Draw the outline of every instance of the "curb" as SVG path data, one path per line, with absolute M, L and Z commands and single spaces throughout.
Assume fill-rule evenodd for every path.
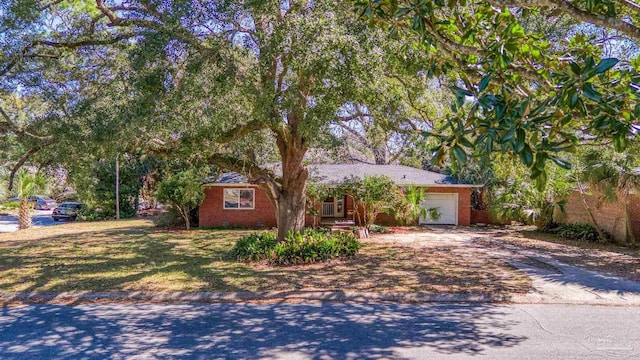
M 100 302 L 155 302 L 178 303 L 234 303 L 258 301 L 278 301 L 282 302 L 293 301 L 355 302 L 359 303 L 374 302 L 415 303 L 508 303 L 512 297 L 507 295 L 463 294 L 379 293 L 344 292 L 340 291 L 281 291 L 279 292 L 162 292 L 158 293 L 136 292 L 76 292 L 54 293 L 0 293 L 0 303 L 60 303 L 79 302 L 83 303 Z

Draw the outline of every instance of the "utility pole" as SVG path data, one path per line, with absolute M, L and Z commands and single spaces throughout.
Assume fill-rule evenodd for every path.
M 119 220 L 120 218 L 120 206 L 119 201 L 120 203 L 119 194 L 119 158 L 117 154 L 116 156 L 115 166 L 116 176 L 115 188 L 116 208 L 116 219 Z

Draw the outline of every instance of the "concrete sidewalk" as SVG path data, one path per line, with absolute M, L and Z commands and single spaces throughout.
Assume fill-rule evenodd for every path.
M 489 255 L 502 259 L 527 274 L 532 279 L 533 290 L 525 295 L 516 295 L 510 300 L 515 303 L 527 303 L 538 304 L 542 303 L 626 306 L 640 306 L 640 283 L 605 274 L 576 267 L 559 261 L 549 255 L 545 255 L 526 249 L 522 249 L 512 245 L 504 244 L 503 250 L 485 248 L 468 240 L 463 240 L 470 245 L 483 250 Z

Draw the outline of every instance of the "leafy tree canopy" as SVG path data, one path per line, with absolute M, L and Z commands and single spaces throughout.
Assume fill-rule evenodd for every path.
M 77 140 L 90 139 L 88 147 L 102 139 L 113 144 L 95 150 L 103 154 L 121 146 L 129 152 L 140 150 L 153 155 L 181 156 L 191 160 L 245 173 L 251 180 L 264 188 L 278 211 L 279 236 L 304 228 L 305 186 L 308 174 L 303 162 L 308 149 L 325 142 L 339 124 L 364 116 L 377 119 L 376 129 L 414 131 L 423 129 L 399 104 L 404 100 L 396 95 L 402 83 L 414 83 L 421 78 L 423 51 L 406 46 L 404 41 L 389 39 L 384 31 L 370 28 L 353 15 L 351 3 L 338 1 L 207 1 L 203 0 L 51 1 L 8 1 L 0 15 L 6 41 L 0 75 L 36 73 L 35 79 L 43 79 L 41 69 L 28 64 L 51 64 L 52 68 L 62 66 L 63 71 L 49 73 L 44 82 L 58 93 L 70 95 L 64 103 L 70 118 L 85 119 L 75 124 Z M 281 162 L 282 178 L 261 165 L 275 161 Z M 24 92 L 17 75 L 12 75 L 12 91 Z
M 571 166 L 558 153 L 564 151 L 573 151 L 579 142 L 605 138 L 610 139 L 617 150 L 622 150 L 639 129 L 640 105 L 637 100 L 640 87 L 640 59 L 637 46 L 640 39 L 640 6 L 633 1 L 587 0 L 459 0 L 411 1 L 382 0 L 355 2 L 358 13 L 376 23 L 384 23 L 394 36 L 409 36 L 415 39 L 415 47 L 430 55 L 429 76 L 448 76 L 457 100 L 452 106 L 453 113 L 441 127 L 429 133 L 439 138 L 435 159 L 441 161 L 446 153 L 459 162 L 467 161 L 469 149 L 479 147 L 492 151 L 517 154 L 530 170 L 541 189 L 547 178 L 546 163 L 548 159 L 564 168 Z M 565 37 L 551 39 L 544 33 L 549 27 L 539 25 L 541 21 L 553 24 L 560 20 L 571 24 Z M 615 57 L 604 54 L 605 46 L 632 49 Z M 595 35 L 605 33 L 604 38 Z

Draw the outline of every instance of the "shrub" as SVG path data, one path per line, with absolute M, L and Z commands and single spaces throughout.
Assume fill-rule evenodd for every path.
M 15 201 L 13 202 L 8 202 L 1 204 L 0 203 L 0 208 L 9 209 L 10 209 L 14 210 L 19 208 L 20 204 L 19 202 Z
M 609 241 L 609 237 L 600 240 L 597 230 L 594 226 L 587 224 L 553 224 L 555 225 L 544 230 L 548 233 L 554 234 L 564 239 L 570 239 L 574 240 L 596 242 L 596 241 L 605 242 Z
M 199 180 L 202 177 L 192 170 L 188 170 L 174 174 L 161 182 L 156 194 L 158 200 L 170 205 L 173 211 L 181 216 L 188 231 L 191 226 L 191 210 L 195 208 L 201 204 L 204 198 L 204 193 Z
M 390 231 L 387 227 L 374 224 L 369 226 L 369 231 L 373 233 L 389 233 Z
M 281 265 L 305 264 L 325 261 L 342 256 L 354 256 L 362 245 L 352 233 L 330 233 L 309 229 L 303 233 L 296 232 L 288 234 L 284 242 L 278 242 L 275 234 L 271 233 L 251 234 L 240 239 L 232 250 L 233 256 L 242 261 L 258 261 L 267 260 L 270 264 Z
M 78 210 L 76 219 L 82 221 L 92 221 L 103 220 L 113 218 L 112 214 L 104 212 L 99 208 L 84 206 Z
M 169 211 L 163 212 L 152 218 L 153 222 L 156 227 L 166 228 L 167 227 L 176 227 L 184 225 L 184 220 L 180 214 L 170 209 Z

